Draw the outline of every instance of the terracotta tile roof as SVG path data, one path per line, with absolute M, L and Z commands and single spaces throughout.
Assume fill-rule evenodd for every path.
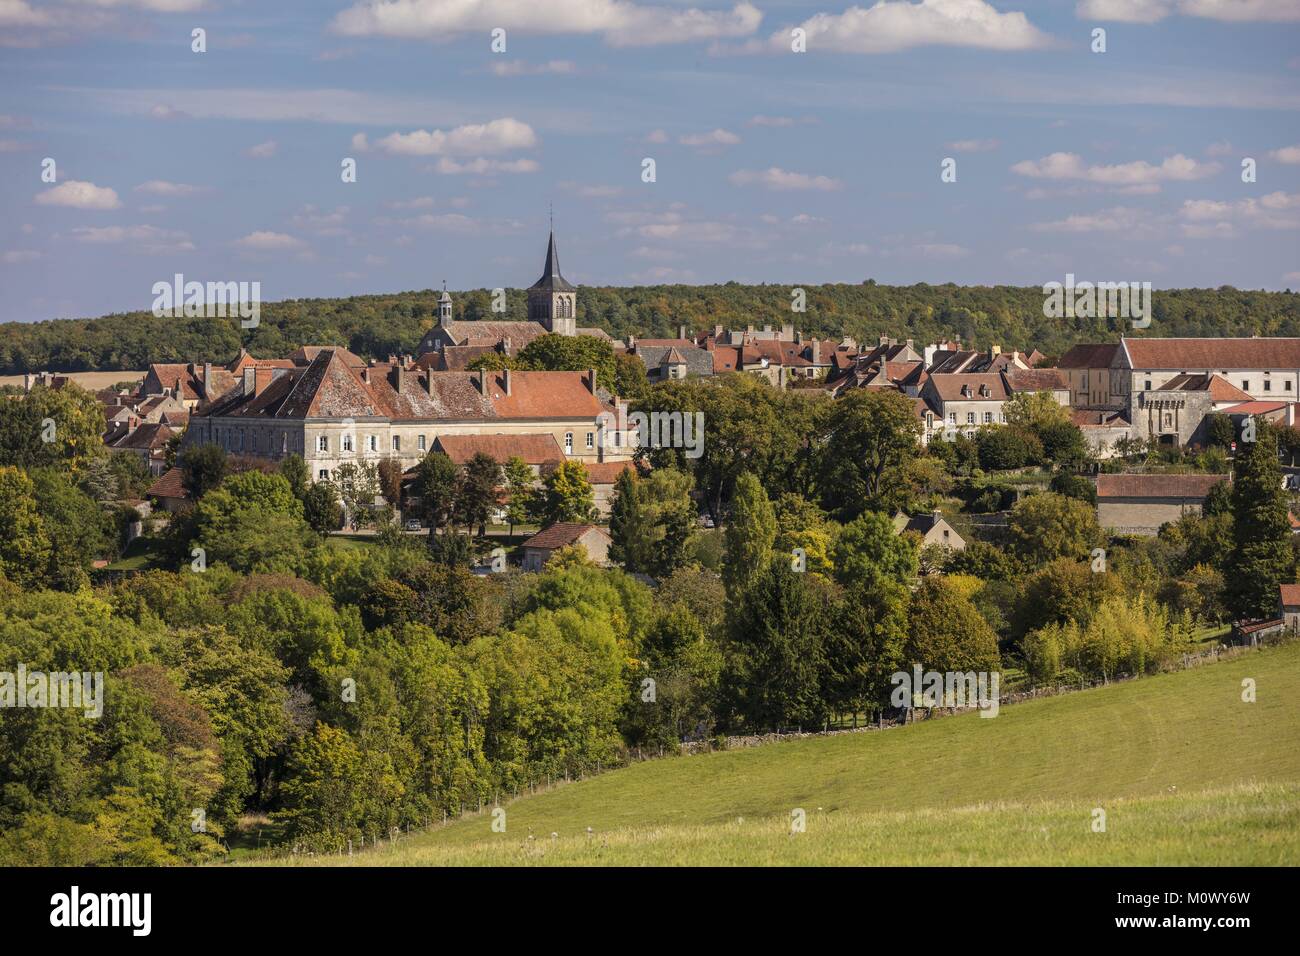
M 146 497 L 155 497 L 181 499 L 187 499 L 191 496 L 184 486 L 182 469 L 178 467 L 172 467 L 159 477 L 146 491 Z
M 294 366 L 304 367 L 309 365 L 323 352 L 328 351 L 338 353 L 343 360 L 350 366 L 356 368 L 364 367 L 367 362 L 344 348 L 333 346 L 303 346 L 290 355 L 290 360 Z
M 1300 605 L 1300 584 L 1280 584 L 1279 588 L 1281 604 L 1285 606 L 1295 606 Z
M 712 349 L 713 361 L 713 369 L 715 373 L 719 373 L 738 370 L 740 366 L 740 348 L 725 346 L 717 346 Z
M 552 550 L 572 545 L 588 532 L 594 530 L 608 537 L 607 533 L 601 528 L 591 524 L 569 523 L 560 522 L 543 529 L 538 532 L 524 542 L 524 548 L 536 548 Z
M 212 416 L 289 419 L 312 418 L 387 418 L 397 420 L 458 420 L 531 419 L 546 418 L 595 419 L 606 407 L 586 385 L 587 372 L 510 371 L 511 394 L 505 395 L 505 372 L 419 372 L 416 368 L 400 370 L 400 391 L 396 386 L 399 379 L 399 366 L 382 365 L 361 369 L 351 368 L 337 353 L 325 349 L 306 368 L 275 372 L 276 376 L 257 396 L 245 396 L 242 385 L 208 410 Z M 480 376 L 486 376 L 487 394 L 479 389 Z
M 160 423 L 148 423 L 138 426 L 135 430 L 114 442 L 112 447 L 116 449 L 156 450 L 162 447 L 176 432 L 167 425 Z
M 1222 414 L 1237 415 L 1258 415 L 1281 411 L 1285 409 L 1288 403 L 1284 402 L 1262 401 L 1245 402 L 1222 409 Z
M 979 401 L 1000 402 L 1008 399 L 1010 394 L 1003 376 L 996 373 L 974 373 L 940 374 L 931 372 L 928 385 L 946 402 L 955 401 Z M 969 386 L 970 395 L 962 395 L 962 386 Z M 981 395 L 981 386 L 987 386 L 989 395 Z
M 1268 369 L 1275 368 L 1300 369 L 1300 338 L 1124 338 L 1124 343 L 1133 369 Z
M 494 346 L 499 342 L 509 338 L 512 350 L 520 350 L 547 331 L 541 323 L 534 321 L 503 321 L 479 320 L 477 321 L 454 321 L 444 327 L 457 345 L 484 346 Z
M 1068 390 L 1068 384 L 1063 375 L 1056 369 L 1016 369 L 1009 369 L 1004 373 L 1010 390 L 1014 392 L 1032 391 Z
M 438 371 L 464 371 L 472 361 L 482 356 L 500 354 L 511 355 L 517 352 L 512 343 L 509 350 L 504 350 L 495 345 L 473 345 L 445 346 L 441 351 L 427 352 L 414 363 L 420 368 Z
M 1103 474 L 1097 476 L 1096 482 L 1098 498 L 1179 498 L 1193 500 L 1203 500 L 1212 487 L 1226 480 L 1226 476 L 1220 475 L 1186 474 Z
M 1193 374 L 1184 374 L 1176 376 L 1168 382 L 1161 386 L 1159 390 L 1182 391 L 1208 391 L 1213 402 L 1223 402 L 1227 401 L 1244 402 L 1252 401 L 1252 395 L 1234 386 L 1219 375 Z
M 458 465 L 463 465 L 476 454 L 482 452 L 503 464 L 512 457 L 518 457 L 531 465 L 557 464 L 565 460 L 564 452 L 552 434 L 530 434 L 526 435 L 441 435 L 434 440 L 434 448 L 446 454 Z
M 1073 423 L 1080 428 L 1118 428 L 1129 427 L 1129 423 L 1121 412 L 1113 410 L 1092 410 L 1076 409 L 1071 411 L 1071 418 Z
M 613 485 L 624 471 L 635 467 L 633 461 L 618 461 L 608 462 L 584 462 L 589 480 L 594 485 Z
M 1080 369 L 1103 368 L 1109 367 L 1119 347 L 1118 343 L 1105 343 L 1101 344 L 1082 344 L 1074 346 L 1061 356 L 1057 363 L 1057 367 L 1063 369 Z

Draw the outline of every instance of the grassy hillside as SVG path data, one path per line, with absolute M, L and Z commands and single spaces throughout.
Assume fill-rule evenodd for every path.
M 351 859 L 353 863 L 404 865 L 555 863 L 1261 863 L 1300 863 L 1300 644 L 1291 644 L 1196 669 L 1004 708 L 994 720 L 966 714 L 893 730 L 805 740 L 697 757 L 651 761 L 507 804 L 507 833 L 493 834 L 486 813 Z M 788 835 L 792 809 L 807 811 L 807 833 Z M 1107 811 L 1107 833 L 1093 833 L 1090 824 L 1095 806 Z M 1258 702 L 1242 703 L 1242 680 L 1255 679 Z

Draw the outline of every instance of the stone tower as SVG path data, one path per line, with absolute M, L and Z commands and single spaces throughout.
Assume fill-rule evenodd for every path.
M 449 327 L 452 322 L 452 300 L 446 289 L 446 284 L 444 280 L 444 287 L 440 297 L 438 306 L 439 320 L 439 326 L 443 328 Z
M 527 290 L 529 319 L 541 323 L 549 332 L 569 336 L 576 336 L 576 287 L 563 278 L 560 272 L 553 231 L 551 231 L 542 277 Z

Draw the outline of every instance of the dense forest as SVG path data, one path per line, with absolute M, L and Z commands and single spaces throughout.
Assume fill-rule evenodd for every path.
M 670 335 L 683 323 L 693 329 L 722 325 L 732 327 L 795 324 L 804 334 L 849 335 L 861 341 L 884 335 L 926 343 L 956 336 L 974 347 L 1035 348 L 1054 357 L 1078 342 L 1113 340 L 1123 331 L 1122 324 L 1104 319 L 1057 319 L 1043 316 L 1043 291 L 1036 287 L 931 285 L 885 286 L 868 279 L 865 283 L 807 286 L 807 312 L 791 313 L 791 286 L 726 284 L 705 286 L 583 287 L 578 296 L 580 324 L 600 327 L 616 338 Z M 36 371 L 139 370 L 152 362 L 221 361 L 232 359 L 242 345 L 258 356 L 283 355 L 304 344 L 343 344 L 364 358 L 414 351 L 422 334 L 436 322 L 435 290 L 333 299 L 299 299 L 263 304 L 259 328 L 241 331 L 238 318 L 159 318 L 143 311 L 89 318 L 0 324 L 0 375 Z M 1223 288 L 1155 291 L 1151 327 L 1135 334 L 1151 336 L 1300 336 L 1300 293 L 1248 291 Z M 507 315 L 491 313 L 491 291 L 483 289 L 454 294 L 456 319 L 525 318 L 525 291 L 509 289 Z

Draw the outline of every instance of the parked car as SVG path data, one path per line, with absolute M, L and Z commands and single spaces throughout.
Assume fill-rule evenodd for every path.
M 706 513 L 701 515 L 699 519 L 699 522 L 701 526 L 707 529 L 711 529 L 715 527 L 715 524 L 712 516 Z
M 410 519 L 405 522 L 405 531 L 419 531 L 423 529 L 422 523 L 417 519 Z

